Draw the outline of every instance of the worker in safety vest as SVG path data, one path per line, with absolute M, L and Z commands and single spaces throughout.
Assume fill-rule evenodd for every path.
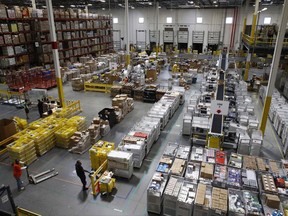
M 20 191 L 25 189 L 23 185 L 23 181 L 21 179 L 22 173 L 22 169 L 26 169 L 25 165 L 24 167 L 21 167 L 20 162 L 18 159 L 16 159 L 13 165 L 13 174 L 15 179 L 16 179 L 18 190 Z

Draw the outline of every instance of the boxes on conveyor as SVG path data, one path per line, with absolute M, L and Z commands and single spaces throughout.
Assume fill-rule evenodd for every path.
M 66 125 L 74 127 L 78 128 L 77 129 L 77 131 L 82 131 L 86 129 L 86 117 L 80 116 L 73 116 L 73 117 L 67 120 Z
M 77 130 L 77 128 L 73 126 L 65 125 L 60 129 L 55 132 L 56 142 L 56 146 L 63 148 L 69 148 L 70 144 L 70 139 Z
M 123 86 L 113 85 L 111 88 L 110 92 L 111 92 L 110 96 L 114 98 L 115 96 L 121 94 L 122 92 L 121 93 L 122 87 Z
M 133 173 L 133 154 L 131 153 L 121 151 L 117 151 L 113 150 L 109 152 L 107 157 L 108 161 L 108 169 L 114 171 L 115 176 L 117 176 L 130 179 Z
M 104 140 L 100 140 L 92 146 L 89 151 L 89 154 L 91 163 L 91 167 L 93 170 L 97 170 L 107 159 L 107 154 L 112 150 L 114 150 L 115 146 L 115 144 L 110 142 L 102 141 Z
M 6 146 L 9 156 L 12 162 L 14 162 L 15 159 L 17 159 L 23 162 L 28 165 L 30 164 L 37 159 L 36 152 L 33 140 L 26 138 L 21 138 Z

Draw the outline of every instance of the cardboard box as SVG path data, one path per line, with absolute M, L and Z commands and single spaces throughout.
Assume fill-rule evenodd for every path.
M 17 133 L 17 131 L 14 121 L 9 119 L 3 119 L 1 120 L 0 121 L 0 132 L 1 130 L 0 137 L 0 141 L 1 141 Z
M 266 197 L 265 202 L 268 207 L 276 209 L 279 209 L 280 201 L 279 197 L 276 195 L 266 194 Z

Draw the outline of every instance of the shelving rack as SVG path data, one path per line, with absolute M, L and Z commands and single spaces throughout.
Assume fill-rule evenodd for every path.
M 1 10 L 0 17 L 0 82 L 6 81 L 6 75 L 19 70 L 26 70 L 34 66 L 44 66 L 47 68 L 53 68 L 52 47 L 50 40 L 50 36 L 48 20 L 46 10 L 42 9 L 27 15 L 23 14 L 19 7 L 7 8 L 3 5 L 0 5 Z M 76 12 L 71 9 L 66 10 L 62 9 L 55 9 L 54 12 L 56 31 L 59 48 L 59 57 L 61 66 L 65 66 L 67 62 L 77 62 L 79 57 L 88 55 L 97 56 L 109 53 L 113 51 L 113 34 L 112 17 L 109 15 L 85 14 L 80 10 Z

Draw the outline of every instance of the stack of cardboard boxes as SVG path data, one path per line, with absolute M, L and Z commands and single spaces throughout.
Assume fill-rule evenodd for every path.
M 71 84 L 72 82 L 72 87 L 73 91 L 80 91 L 84 90 L 84 83 L 82 79 L 80 78 L 73 78 Z
M 201 178 L 207 179 L 211 179 L 212 181 L 214 169 L 214 165 L 209 163 L 202 162 L 201 168 L 201 172 L 200 174 Z
M 213 186 L 212 193 L 212 209 L 218 211 L 224 212 L 222 213 L 227 212 L 228 204 L 227 199 L 228 201 L 228 191 L 226 189 L 222 189 L 214 187 Z
M 128 97 L 132 97 L 133 95 L 133 90 L 135 86 L 134 87 L 134 83 L 125 83 L 122 88 L 121 91 L 122 94 L 126 94 Z
M 277 195 L 265 194 L 265 204 L 269 207 L 275 209 L 279 209 L 280 201 L 279 197 Z
M 206 192 L 207 186 L 205 184 L 199 183 L 198 186 L 195 202 L 195 204 L 197 204 L 201 206 L 209 207 L 210 205 L 210 200 L 208 199 L 206 199 Z
M 243 158 L 243 168 L 248 169 L 257 170 L 257 164 L 254 156 L 252 156 L 244 155 Z
M 257 166 L 259 171 L 268 171 L 269 170 L 269 166 L 268 165 L 263 158 L 256 158 Z
M 172 175 L 183 176 L 183 175 L 185 168 L 185 164 L 186 164 L 185 160 L 177 158 L 175 158 L 174 162 L 170 170 L 170 171 Z
M 88 131 L 85 131 L 81 132 L 75 132 L 73 136 L 70 139 L 70 145 L 71 149 L 69 151 L 73 153 L 77 153 L 81 154 L 83 153 L 90 148 L 91 145 L 90 140 L 90 136 Z
M 265 192 L 276 193 L 277 193 L 277 190 L 276 185 L 275 185 L 273 176 L 269 174 L 262 174 L 261 178 L 262 178 L 263 189 Z
M 100 126 L 101 120 L 98 116 L 97 118 L 93 118 L 93 120 L 91 124 L 88 129 L 90 137 L 90 140 L 92 145 L 97 142 L 100 137 Z
M 133 98 L 129 98 L 126 94 L 122 94 L 120 95 L 116 95 L 116 97 L 112 99 L 112 105 L 116 110 L 116 108 L 120 108 L 122 112 L 122 119 L 131 111 L 133 110 L 134 106 L 134 102 Z
M 114 85 L 112 86 L 110 92 L 111 90 L 111 95 L 110 96 L 114 98 L 115 96 L 121 94 L 122 92 L 121 93 L 122 87 L 123 86 L 118 85 Z

